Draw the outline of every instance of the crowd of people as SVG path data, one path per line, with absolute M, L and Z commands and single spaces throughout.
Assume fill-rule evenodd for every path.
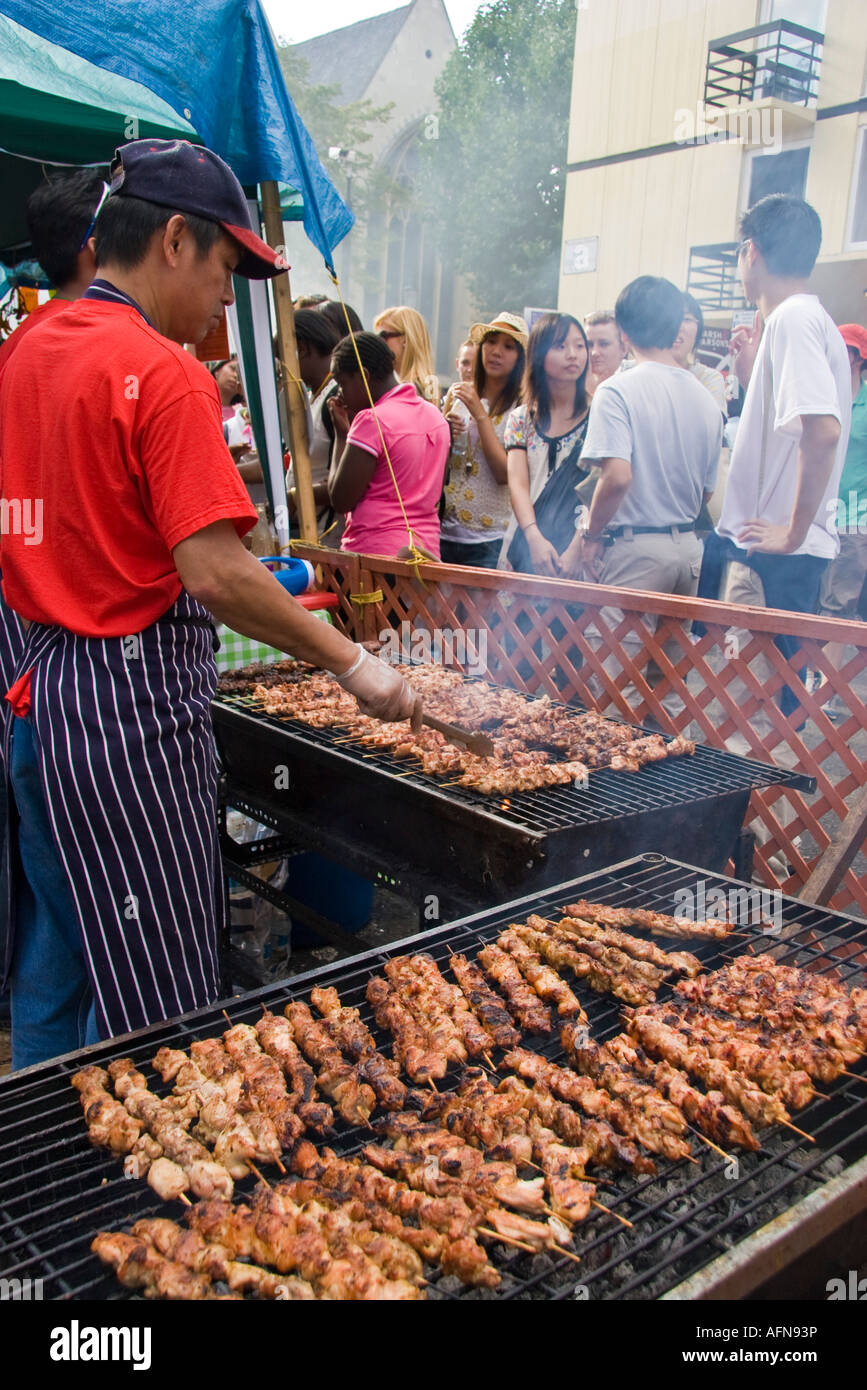
M 210 633 L 214 622 L 331 671 L 368 714 L 388 720 L 420 717 L 400 674 L 298 605 L 242 543 L 258 519 L 249 490 L 262 482 L 233 357 L 205 366 L 184 348 L 215 332 L 233 299 L 232 276 L 268 279 L 286 270 L 281 257 L 255 234 L 242 188 L 224 161 L 185 142 L 148 139 L 120 147 L 107 185 L 87 171 L 44 184 L 29 206 L 32 244 L 56 291 L 0 347 L 0 455 L 4 509 L 0 614 L 0 765 L 15 809 L 6 849 L 12 907 L 0 986 L 10 981 L 15 1068 L 211 1003 L 219 989 L 218 928 L 223 919 L 215 754 L 208 713 L 217 682 Z M 646 591 L 713 596 L 800 612 L 852 613 L 867 570 L 867 386 L 867 330 L 833 322 L 807 284 L 822 240 L 818 215 L 803 200 L 774 194 L 744 214 L 738 260 L 746 299 L 757 306 L 754 325 L 733 334 L 734 369 L 744 398 L 715 529 L 705 510 L 717 488 L 727 406 L 719 375 L 693 359 L 703 329 L 700 305 L 665 278 L 643 275 L 623 288 L 611 312 L 544 314 L 529 327 L 512 308 L 472 325 L 456 356 L 457 379 L 443 392 L 423 318 L 406 305 L 385 308 L 368 332 L 345 304 L 316 298 L 297 304 L 298 380 L 284 368 L 280 394 L 303 389 L 320 536 L 344 549 L 396 558 L 414 555 Z M 14 519 L 39 503 L 39 537 Z M 296 486 L 290 465 L 286 486 L 291 510 Z
M 440 398 L 427 329 L 415 309 L 390 307 L 376 317 L 373 330 L 334 342 L 329 372 L 321 349 L 314 383 L 325 404 L 312 423 L 318 494 L 345 523 L 339 545 L 382 556 L 406 556 L 413 547 L 449 564 L 500 568 L 655 592 L 725 598 L 730 602 L 853 617 L 867 576 L 867 450 L 865 446 L 867 330 L 856 324 L 835 325 L 808 284 L 821 242 L 821 222 L 809 203 L 787 195 L 770 195 L 742 218 L 738 263 L 746 301 L 757 306 L 754 323 L 732 334 L 733 393 L 721 373 L 695 356 L 705 327 L 698 300 L 662 277 L 640 276 L 623 289 L 613 308 L 578 317 L 545 313 L 531 327 L 512 309 L 472 325 L 456 356 L 457 378 Z M 314 352 L 306 337 L 318 315 L 338 317 L 335 333 L 346 326 L 342 307 L 326 301 L 300 311 L 299 349 Z

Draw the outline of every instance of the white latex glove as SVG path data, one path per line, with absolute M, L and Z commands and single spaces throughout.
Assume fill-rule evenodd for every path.
M 413 718 L 414 728 L 419 720 L 421 701 L 412 691 L 407 682 L 393 667 L 359 646 L 359 654 L 353 665 L 344 673 L 335 677 L 342 688 L 355 697 L 363 713 L 387 721 L 400 721 Z

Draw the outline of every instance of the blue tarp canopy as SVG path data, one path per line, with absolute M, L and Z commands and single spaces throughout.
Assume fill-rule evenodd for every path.
M 272 180 L 292 186 L 302 198 L 304 229 L 329 266 L 333 266 L 333 250 L 350 229 L 354 220 L 323 168 L 311 140 L 286 89 L 272 35 L 259 0 L 198 0 L 185 6 L 168 6 L 165 0 L 104 0 L 96 7 L 91 0 L 0 0 L 0 13 L 22 27 L 32 50 L 33 35 L 126 82 L 140 85 L 159 100 L 138 101 L 127 114 L 142 116 L 141 133 L 192 134 L 227 160 L 243 185 L 253 185 Z M 35 85 L 58 101 L 55 129 L 69 137 L 68 110 L 64 116 L 63 101 L 82 100 L 81 72 L 57 55 L 44 54 L 47 67 L 69 79 L 67 90 L 52 87 L 44 78 Z M 8 142 L 11 126 L 3 123 L 0 109 L 0 146 L 13 154 L 35 155 L 30 150 L 15 150 Z M 108 108 L 116 111 L 120 89 L 117 82 L 105 82 Z M 63 162 L 69 155 L 43 147 L 38 156 L 44 161 Z M 116 144 L 130 138 L 121 123 Z M 93 96 L 84 94 L 83 103 L 93 105 Z M 89 162 L 87 155 L 68 162 Z

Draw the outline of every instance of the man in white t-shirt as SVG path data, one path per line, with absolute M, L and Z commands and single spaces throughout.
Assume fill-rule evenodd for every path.
M 809 613 L 817 612 L 822 574 L 839 550 L 835 524 L 836 495 L 847 447 L 851 410 L 851 388 L 848 356 L 838 329 L 807 284 L 821 244 L 821 222 L 814 209 L 801 199 L 775 193 L 755 204 L 742 218 L 739 266 L 746 299 L 758 308 L 754 328 L 736 334 L 736 374 L 747 391 L 732 457 L 727 490 L 717 530 L 728 561 L 723 588 L 724 601 Z M 798 706 L 793 692 L 786 686 L 779 702 L 784 713 L 791 714 Z M 788 657 L 798 650 L 797 638 L 779 637 L 776 645 Z
M 592 401 L 582 463 L 598 463 L 602 472 L 588 513 L 579 523 L 575 538 L 561 558 L 561 573 L 623 588 L 686 596 L 696 594 L 703 550 L 695 529 L 701 506 L 713 494 L 722 440 L 722 414 L 705 387 L 675 359 L 673 347 L 683 320 L 683 294 L 667 279 L 642 275 L 620 292 L 615 309 L 618 330 L 638 363 L 629 371 L 613 374 L 597 388 Z M 621 644 L 631 659 L 639 659 L 644 642 L 640 633 L 624 635 Z M 670 715 L 681 712 L 681 699 L 669 690 L 662 702 Z M 687 638 L 666 643 L 671 662 L 680 660 Z M 650 686 L 658 686 L 663 675 L 652 661 L 646 670 Z M 620 610 L 602 609 L 601 617 L 609 627 L 621 618 Z M 634 704 L 631 683 L 623 693 Z

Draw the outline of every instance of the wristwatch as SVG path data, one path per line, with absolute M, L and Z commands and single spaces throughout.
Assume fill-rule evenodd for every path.
M 601 542 L 605 540 L 605 535 L 604 531 L 595 535 L 590 533 L 588 525 L 588 519 L 585 517 L 578 522 L 577 531 L 583 540 L 593 542 Z

